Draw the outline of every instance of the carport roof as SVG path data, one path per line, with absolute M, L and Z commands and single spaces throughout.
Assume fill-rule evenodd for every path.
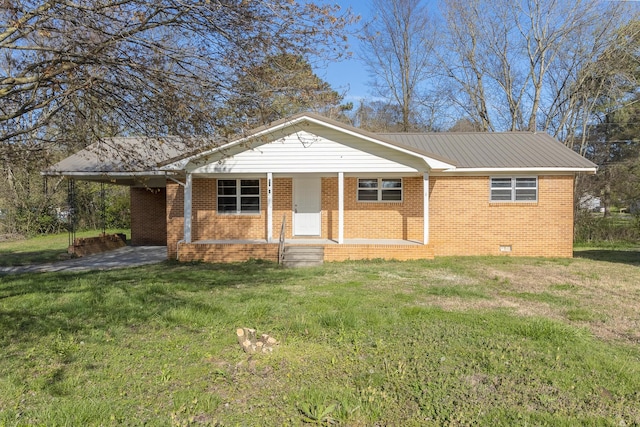
M 55 164 L 42 172 L 46 175 L 101 174 L 120 173 L 124 172 L 134 174 L 146 174 L 158 169 L 159 164 L 169 159 L 182 155 L 190 149 L 192 141 L 186 141 L 182 138 L 174 137 L 153 138 L 145 137 L 120 137 L 116 138 L 106 138 L 87 147 Z

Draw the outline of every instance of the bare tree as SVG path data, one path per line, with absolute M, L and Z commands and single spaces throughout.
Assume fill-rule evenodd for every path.
M 241 1 L 237 0 L 15 0 L 0 2 L 0 177 L 0 207 L 15 212 L 41 212 L 49 205 L 49 196 L 42 192 L 43 185 L 32 184 L 42 180 L 36 173 L 70 150 L 105 137 L 136 134 L 162 137 L 166 135 L 190 136 L 195 135 L 219 136 L 215 112 L 239 89 L 233 85 L 234 77 L 263 62 L 264 58 L 285 53 L 302 57 L 328 60 L 338 58 L 347 51 L 343 31 L 353 18 L 350 11 L 323 4 L 323 0 L 298 2 L 286 0 Z M 116 147 L 125 161 L 131 156 L 131 149 Z M 178 138 L 180 144 L 199 139 Z M 52 189 L 61 183 L 49 181 L 48 186 Z
M 353 125 L 367 131 L 374 132 L 406 132 L 407 128 L 403 121 L 403 111 L 401 107 L 395 103 L 376 100 L 361 100 L 358 107 L 353 112 L 351 121 Z M 433 131 L 433 128 L 428 125 L 421 122 L 413 121 L 414 116 L 408 125 L 410 130 L 416 132 L 424 132 Z
M 447 25 L 447 37 L 439 58 L 442 71 L 448 79 L 444 84 L 449 87 L 449 95 L 452 103 L 456 104 L 469 116 L 481 123 L 482 130 L 486 131 L 493 130 L 493 125 L 489 114 L 487 97 L 485 87 L 485 70 L 489 67 L 483 62 L 486 58 L 483 46 L 481 22 L 474 18 L 481 13 L 479 9 L 480 5 L 477 1 L 468 3 L 460 0 L 450 0 L 444 12 Z M 472 11 L 466 10 L 467 6 Z
M 578 189 L 580 194 L 587 192 L 601 197 L 606 217 L 612 205 L 636 206 L 640 197 L 640 138 L 638 137 L 640 128 L 640 92 L 639 88 L 640 74 L 640 21 L 635 21 L 620 28 L 606 50 L 597 58 L 583 68 L 579 81 L 580 85 L 574 92 L 579 127 L 570 141 L 573 146 L 588 157 L 599 166 L 600 173 L 593 177 L 584 177 L 578 181 Z
M 432 74 L 430 61 L 434 44 L 432 21 L 426 7 L 422 5 L 420 0 L 372 0 L 372 13 L 374 20 L 363 26 L 363 48 L 360 56 L 373 78 L 376 94 L 395 102 L 402 109 L 402 130 L 407 131 L 412 130 L 412 122 L 416 122 L 414 117 L 418 114 L 416 101 L 421 88 Z
M 82 116 L 87 111 L 108 111 L 119 132 L 151 133 L 156 134 L 214 132 L 211 110 L 225 98 L 230 76 L 269 55 L 286 52 L 302 55 L 339 56 L 344 50 L 342 30 L 351 18 L 350 12 L 341 13 L 338 6 L 322 6 L 314 2 L 206 0 L 185 1 L 177 0 L 22 0 L 0 3 L 0 145 L 0 150 L 22 139 L 54 140 L 52 121 L 61 115 Z
M 619 117 L 618 111 L 630 111 L 638 102 L 638 89 L 640 82 L 640 21 L 636 20 L 616 29 L 616 33 L 611 38 L 606 48 L 601 54 L 593 58 L 589 62 L 582 66 L 575 82 L 568 89 L 568 104 L 574 110 L 566 122 L 568 141 L 574 147 L 584 154 L 590 149 L 592 140 L 609 132 L 602 132 L 603 125 L 611 124 L 611 117 Z M 595 131 L 595 135 L 590 135 Z
M 446 0 L 444 14 L 447 30 L 446 42 L 440 52 L 441 66 L 453 88 L 452 99 L 463 112 L 482 125 L 485 130 L 544 130 L 561 136 L 575 110 L 570 104 L 575 101 L 572 96 L 584 66 L 604 51 L 616 29 L 627 20 L 632 19 L 628 5 L 623 2 L 602 2 L 598 0 L 580 0 L 569 2 L 550 0 Z

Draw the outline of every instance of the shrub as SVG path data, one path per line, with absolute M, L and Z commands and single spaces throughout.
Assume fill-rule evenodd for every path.
M 585 211 L 581 210 L 576 213 L 574 231 L 574 241 L 577 243 L 619 242 L 640 242 L 640 216 L 618 216 L 605 217 Z
M 118 191 L 120 192 L 112 192 L 107 199 L 106 203 L 105 216 L 106 214 L 105 220 L 106 228 L 130 228 L 130 200 L 128 192 Z
M 17 209 L 13 220 L 17 233 L 30 236 L 41 234 L 58 233 L 65 229 L 65 224 L 61 221 L 53 207 L 48 206 L 43 208 L 35 207 Z

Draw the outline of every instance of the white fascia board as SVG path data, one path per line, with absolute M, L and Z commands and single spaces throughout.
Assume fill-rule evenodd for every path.
M 439 160 L 424 156 L 420 156 L 427 164 L 430 170 L 435 171 L 454 170 L 456 169 L 455 165 L 443 162 Z
M 166 165 L 161 167 L 160 170 L 165 171 L 183 171 L 188 163 L 190 159 L 191 158 L 186 158 L 188 159 L 183 159 Z
M 494 174 L 509 173 L 513 174 L 516 173 L 526 174 L 539 173 L 587 173 L 594 174 L 597 172 L 597 168 L 578 168 L 556 167 L 541 167 L 537 168 L 529 167 L 521 167 L 517 168 L 455 168 L 443 170 L 442 172 L 448 174 L 487 174 L 496 173 Z

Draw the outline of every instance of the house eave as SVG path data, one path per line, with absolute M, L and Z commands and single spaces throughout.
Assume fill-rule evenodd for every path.
M 153 177 L 171 175 L 176 175 L 173 172 L 161 170 L 151 171 L 56 171 L 46 170 L 41 172 L 41 176 L 66 176 L 78 178 L 87 177 L 140 177 L 151 176 Z

